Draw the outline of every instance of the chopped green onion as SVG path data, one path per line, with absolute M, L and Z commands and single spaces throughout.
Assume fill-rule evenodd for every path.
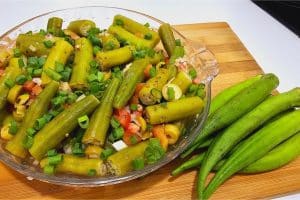
M 88 78 L 88 82 L 92 82 L 97 80 L 98 76 L 97 78 L 97 75 L 93 74 L 89 74 L 91 75 L 88 75 L 87 80 Z
M 34 69 L 32 73 L 33 76 L 40 76 L 42 74 L 43 70 L 44 69 L 39 68 L 41 69 Z
M 152 34 L 151 33 L 147 33 L 144 35 L 144 39 L 149 40 L 153 39 L 152 38 Z
M 133 145 L 138 143 L 138 140 L 136 136 L 134 135 L 130 137 L 130 144 L 132 144 Z
M 112 127 L 114 128 L 118 128 L 120 125 L 119 121 L 114 117 L 112 117 L 110 122 Z
M 20 57 L 21 56 L 21 52 L 20 49 L 16 48 L 13 49 L 14 57 Z
M 34 136 L 35 135 L 37 131 L 33 128 L 28 128 L 26 131 L 27 135 L 32 136 Z
M 18 61 L 19 68 L 20 66 L 21 68 L 25 66 L 25 64 L 23 58 L 19 58 Z
M 38 65 L 40 68 L 44 66 L 42 65 L 44 65 L 46 61 L 46 57 L 39 57 L 37 61 Z
M 59 153 L 57 153 L 56 149 L 51 149 L 47 151 L 47 156 L 50 157 L 55 156 Z
M 55 166 L 50 165 L 46 165 L 43 169 L 43 171 L 45 174 L 52 175 L 55 173 Z
M 101 49 L 101 47 L 99 46 L 94 46 L 93 49 L 93 53 L 94 55 L 98 53 Z
M 51 120 L 53 116 L 49 113 L 47 113 L 43 115 L 43 117 L 47 122 L 51 121 Z
M 82 147 L 82 144 L 80 142 L 76 142 L 72 147 L 72 154 L 82 156 L 80 155 L 84 155 L 84 151 Z
M 125 25 L 124 24 L 123 20 L 119 19 L 116 19 L 115 23 L 117 24 L 115 25 L 121 26 Z
M 6 87 L 10 89 L 11 88 L 15 85 L 14 81 L 10 79 L 6 79 L 4 83 Z
M 18 126 L 16 121 L 14 120 L 13 119 L 10 123 L 9 130 L 9 132 L 11 135 L 15 135 L 16 134 L 18 130 Z
M 35 121 L 34 127 L 36 130 L 40 130 L 46 125 L 47 121 L 47 119 L 43 117 L 39 118 Z
M 27 67 L 26 70 L 28 75 L 33 75 L 33 73 L 34 69 L 31 67 Z
M 196 94 L 198 96 L 201 98 L 204 98 L 205 96 L 205 92 L 204 88 L 198 87 Z
M 44 35 L 48 34 L 47 33 L 44 29 L 40 29 L 39 34 Z
M 156 162 L 164 156 L 165 152 L 165 151 L 162 147 L 159 140 L 156 138 L 150 138 L 149 140 L 149 144 L 144 153 L 144 156 L 147 162 L 147 163 L 152 164 Z
M 93 27 L 88 30 L 88 34 L 93 34 L 91 35 L 99 34 L 101 32 L 99 28 L 95 27 Z
M 97 74 L 97 81 L 100 82 L 104 80 L 104 74 L 102 72 L 98 71 Z
M 115 46 L 115 45 L 112 41 L 108 41 L 106 44 L 105 42 L 104 49 L 109 50 L 113 50 Z
M 195 79 L 197 76 L 197 72 L 194 68 L 190 70 L 189 73 L 189 74 L 192 79 Z
M 91 68 L 98 68 L 99 67 L 99 63 L 98 65 L 97 61 L 93 60 L 92 61 L 91 60 L 89 64 Z
M 106 160 L 108 157 L 114 153 L 114 150 L 112 148 L 109 148 L 105 149 L 101 152 L 100 157 L 102 160 Z
M 96 35 L 92 34 L 88 34 L 88 36 L 87 37 L 94 46 L 100 46 L 101 45 L 101 41 L 100 40 Z
M 55 43 L 50 40 L 47 40 L 43 42 L 46 48 L 51 48 L 54 44 Z
M 62 106 L 65 102 L 67 98 L 66 96 L 58 96 L 56 97 L 51 100 L 52 104 L 56 107 L 58 107 Z
M 97 172 L 96 171 L 95 169 L 91 169 L 89 170 L 87 175 L 90 176 L 95 176 Z
M 170 100 L 174 100 L 175 98 L 175 92 L 173 87 L 168 87 L 167 91 L 168 99 Z
M 78 97 L 77 96 L 75 93 L 70 93 L 67 98 L 67 103 L 70 104 L 74 103 Z
M 84 129 L 88 128 L 89 122 L 89 117 L 86 115 L 83 116 L 78 118 L 78 123 L 80 127 Z
M 23 142 L 23 144 L 24 148 L 28 149 L 31 148 L 32 144 L 33 146 L 33 136 L 27 135 L 26 136 Z
M 137 158 L 132 161 L 132 166 L 134 170 L 140 170 L 144 168 L 144 159 L 140 157 L 141 158 Z
M 69 43 L 73 46 L 75 45 L 75 40 L 73 39 L 69 36 L 65 36 L 64 39 L 66 41 Z
M 65 70 L 60 73 L 60 74 L 62 77 L 62 79 L 60 80 L 67 82 L 69 79 L 71 75 L 71 71 L 69 71 Z
M 118 127 L 118 128 L 113 129 L 112 134 L 114 139 L 117 140 L 122 138 L 124 134 L 124 129 L 122 127 Z
M 30 67 L 37 68 L 39 67 L 39 59 L 36 57 L 29 57 L 28 60 L 28 64 Z
M 17 84 L 22 85 L 27 81 L 27 80 L 26 76 L 22 74 L 22 75 L 17 76 L 15 81 L 16 81 Z
M 63 64 L 59 62 L 56 61 L 55 64 L 55 71 L 59 73 L 65 70 L 63 69 L 65 68 Z
M 94 94 L 102 90 L 102 89 L 101 85 L 97 82 L 91 82 L 89 86 L 90 91 L 93 95 Z
M 148 22 L 143 25 L 148 28 L 150 27 L 150 24 Z
M 151 78 L 155 76 L 156 76 L 157 72 L 155 67 L 151 67 L 149 71 L 150 76 Z
M 181 40 L 180 39 L 176 39 L 175 42 L 176 46 L 181 46 Z
M 51 165 L 56 165 L 60 163 L 61 161 L 62 163 L 63 158 L 62 154 L 58 154 L 53 156 L 48 157 L 48 164 Z
M 137 104 L 131 104 L 130 106 L 130 110 L 135 111 L 139 108 L 138 107 Z
M 45 68 L 44 71 L 46 74 L 47 75 L 52 79 L 58 81 L 62 78 L 62 76 L 54 70 L 50 68 Z
M 199 85 L 193 84 L 192 83 L 189 87 L 188 92 L 191 93 L 195 92 L 197 90 L 198 86 Z

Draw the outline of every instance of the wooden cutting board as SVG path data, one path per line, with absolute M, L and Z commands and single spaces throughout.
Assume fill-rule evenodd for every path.
M 0 163 L 0 199 L 85 199 L 89 198 L 100 199 L 196 199 L 195 189 L 196 171 L 190 171 L 177 178 L 171 178 L 169 174 L 172 169 L 180 163 L 179 158 L 161 169 L 143 178 L 122 184 L 104 187 L 92 188 L 77 188 L 58 186 L 45 183 L 34 180 L 29 182 L 24 176 L 17 173 Z M 195 24 L 175 26 L 179 31 L 183 33 L 186 37 L 204 42 L 207 46 L 215 55 L 219 63 L 220 73 L 213 83 L 213 95 L 233 84 L 257 74 L 262 73 L 261 69 L 254 59 L 231 29 L 227 23 L 221 22 L 216 23 Z M 300 157 L 297 160 L 282 168 L 272 172 L 254 175 L 236 175 L 219 188 L 212 197 L 212 199 L 253 199 L 271 197 L 297 192 L 300 192 Z

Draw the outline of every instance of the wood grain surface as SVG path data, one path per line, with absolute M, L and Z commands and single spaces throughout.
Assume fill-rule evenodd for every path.
M 17 173 L 0 163 L 0 198 L 3 199 L 178 199 L 196 199 L 195 187 L 196 171 L 190 171 L 176 178 L 171 178 L 169 174 L 172 169 L 180 163 L 179 158 L 171 163 L 157 171 L 143 178 L 118 185 L 94 188 L 76 188 L 53 185 L 41 182 L 35 180 L 31 181 L 27 180 L 24 176 Z M 257 74 L 262 73 L 261 69 L 239 39 L 231 29 L 227 23 L 222 22 L 214 23 L 180 25 L 175 27 L 190 39 L 203 41 L 207 46 L 215 55 L 219 63 L 220 73 L 213 83 L 213 95 L 217 94 L 221 90 L 235 83 Z M 284 195 L 288 193 L 300 192 L 300 157 L 297 160 L 282 168 L 271 172 L 254 175 L 236 175 L 220 187 L 211 198 L 213 199 L 258 199 Z

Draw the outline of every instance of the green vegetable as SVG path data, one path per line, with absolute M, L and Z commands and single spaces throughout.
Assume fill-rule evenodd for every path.
M 52 98 L 55 94 L 59 86 L 59 83 L 58 83 L 54 81 L 50 82 L 30 105 L 20 126 L 14 138 L 10 141 L 9 141 L 5 147 L 9 152 L 16 156 L 23 158 L 25 158 L 27 154 L 27 152 L 23 145 L 24 140 L 27 138 L 27 139 L 28 140 L 24 142 L 28 145 L 24 145 L 27 147 L 30 146 L 32 138 L 28 138 L 27 137 L 27 131 L 28 129 L 33 127 L 35 123 L 35 119 L 36 120 L 42 116 L 47 110 Z
M 162 158 L 165 155 L 165 151 L 161 145 L 159 140 L 156 138 L 150 138 L 149 140 L 149 144 L 147 148 L 145 149 L 144 156 L 147 163 L 152 164 L 156 162 Z
M 46 40 L 45 36 L 40 34 L 31 34 L 33 35 L 25 34 L 19 34 L 16 41 L 16 46 L 19 50 L 20 48 L 21 53 L 27 56 L 41 56 L 48 55 L 50 50 L 51 49 L 47 48 L 44 44 L 45 39 Z
M 55 166 L 50 165 L 46 165 L 45 167 L 44 165 L 43 171 L 45 174 L 52 175 L 55 173 Z
M 132 52 L 132 47 L 130 46 L 126 46 L 121 48 L 112 50 L 110 51 L 102 52 L 98 52 L 96 55 L 96 59 L 100 65 L 100 68 L 104 71 L 110 69 L 111 67 L 119 65 L 128 63 L 129 62 L 133 59 Z
M 75 128 L 77 124 L 77 120 L 80 116 L 87 115 L 94 111 L 99 102 L 93 95 L 89 95 L 83 99 L 73 104 L 67 109 L 66 109 L 59 114 L 52 120 L 44 126 L 44 128 L 37 133 L 34 138 L 34 142 L 32 146 L 29 150 L 30 154 L 37 160 L 41 160 L 47 152 L 47 151 L 56 147 L 66 136 L 68 134 Z
M 273 74 L 265 74 L 257 81 L 248 87 L 243 90 L 237 95 L 233 97 L 225 104 L 221 107 L 215 112 L 210 115 L 209 116 L 204 127 L 201 132 L 196 138 L 192 144 L 182 155 L 182 157 L 185 157 L 195 150 L 200 143 L 201 143 L 208 137 L 213 133 L 229 125 L 236 120 L 251 110 L 264 100 L 268 96 L 269 96 L 272 90 L 276 88 L 279 82 L 277 77 Z
M 89 124 L 89 117 L 86 115 L 82 116 L 78 118 L 78 123 L 81 128 L 84 129 L 88 128 Z
M 171 82 L 171 83 L 179 86 L 183 94 L 185 94 L 188 89 L 192 83 L 192 80 L 191 79 L 185 72 L 181 71 L 179 72 L 178 72 L 174 79 Z
M 159 104 L 158 105 L 148 106 L 146 108 L 146 115 L 148 119 L 150 124 L 158 124 L 175 121 L 178 120 L 201 113 L 204 104 L 202 99 L 198 97 L 188 97 L 186 98 L 180 99 L 176 101 L 166 103 L 166 107 Z
M 196 155 L 187 161 L 182 164 L 174 170 L 171 173 L 172 176 L 177 176 L 183 172 L 189 169 L 200 166 L 200 165 L 203 161 L 205 154 L 206 153 L 202 153 L 198 155 Z
M 170 24 L 165 23 L 161 25 L 160 26 L 158 31 L 164 47 L 167 52 L 169 57 L 171 57 L 175 48 L 176 44 L 172 29 L 170 25 Z
M 144 168 L 145 162 L 144 164 L 144 159 L 142 158 L 137 158 L 133 160 L 132 163 L 133 170 L 140 170 Z
M 112 155 L 115 151 L 111 148 L 106 148 L 108 149 L 105 149 L 101 152 L 100 157 L 102 160 L 107 160 L 108 157 Z
M 215 165 L 219 161 L 239 142 L 263 124 L 268 120 L 280 113 L 289 109 L 300 105 L 300 88 L 296 88 L 291 91 L 274 96 L 270 97 L 264 101 L 248 113 L 224 130 L 218 139 L 209 147 L 208 151 L 205 156 L 200 172 L 199 177 L 199 188 L 203 191 L 205 182 L 208 175 Z
M 52 17 L 48 19 L 47 28 L 47 32 L 48 32 L 54 35 L 55 36 L 61 36 L 62 34 L 62 27 L 63 19 L 62 19 L 58 17 Z
M 113 109 L 112 104 L 113 106 L 113 100 L 119 87 L 120 81 L 118 78 L 113 78 L 113 79 L 110 84 L 105 91 L 104 95 L 103 95 L 100 106 L 99 106 L 93 114 L 90 121 L 89 127 L 87 128 L 82 140 L 83 144 L 94 144 L 103 146 L 105 142 L 106 137 L 110 122 L 110 119 L 112 115 Z
M 144 141 L 139 143 L 132 146 L 130 146 L 119 151 L 108 157 L 107 162 L 109 171 L 113 174 L 118 176 L 126 174 L 127 172 L 133 170 L 132 161 L 143 156 L 145 150 L 148 146 L 149 141 Z
M 59 154 L 49 157 L 48 158 L 48 164 L 51 165 L 56 165 L 60 163 L 61 161 L 62 163 L 62 158 L 63 160 L 62 155 L 63 154 Z
M 89 20 L 76 20 L 71 22 L 70 22 L 67 28 L 68 29 L 81 36 L 86 36 L 88 35 L 88 31 L 91 29 L 96 27 L 95 23 L 93 21 Z
M 246 140 L 246 142 L 237 149 L 228 159 L 215 175 L 209 184 L 204 191 L 203 195 L 198 197 L 205 199 L 209 198 L 214 191 L 227 179 L 235 173 L 239 171 L 247 166 L 252 163 L 261 158 L 277 145 L 291 136 L 295 134 L 300 131 L 300 110 L 289 113 L 275 121 L 268 124 L 259 130 Z M 198 193 L 200 195 L 202 194 L 199 190 Z
M 177 59 L 184 56 L 185 52 L 183 47 L 181 46 L 176 46 L 173 51 L 172 56 L 171 56 L 168 64 L 167 67 L 169 71 L 169 80 L 170 80 L 174 77 L 176 76 L 177 72 L 177 66 L 176 68 L 175 63 L 176 59 Z
M 124 107 L 132 96 L 135 90 L 137 84 L 143 81 L 144 77 L 144 71 L 147 66 L 150 62 L 146 59 L 140 59 L 134 61 L 128 70 L 125 74 L 122 82 L 113 102 L 113 107 L 118 109 Z

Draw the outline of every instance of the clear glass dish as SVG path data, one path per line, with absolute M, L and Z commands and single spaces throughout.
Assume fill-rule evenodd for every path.
M 28 162 L 15 157 L 6 151 L 3 146 L 6 143 L 2 140 L 0 140 L 0 161 L 11 168 L 26 176 L 45 182 L 62 185 L 88 187 L 102 186 L 120 183 L 144 176 L 156 170 L 170 162 L 183 152 L 183 151 L 195 138 L 200 131 L 207 117 L 211 98 L 211 82 L 218 72 L 218 68 L 216 60 L 213 54 L 206 48 L 204 44 L 187 39 L 183 35 L 173 28 L 174 33 L 176 38 L 181 39 L 187 53 L 188 62 L 199 69 L 201 73 L 202 82 L 206 84 L 206 94 L 204 111 L 191 119 L 186 126 L 186 134 L 182 136 L 177 143 L 169 148 L 165 156 L 158 162 L 154 164 L 145 166 L 142 170 L 130 172 L 123 176 L 88 177 L 82 177 L 68 174 L 46 175 L 37 167 Z M 78 19 L 92 19 L 101 29 L 106 28 L 112 23 L 114 15 L 121 14 L 131 18 L 142 23 L 148 22 L 152 28 L 157 29 L 164 22 L 148 15 L 135 11 L 114 7 L 92 6 L 90 7 L 82 7 L 59 10 L 46 13 L 27 20 L 6 32 L 0 38 L 0 45 L 7 42 L 9 38 L 14 39 L 21 33 L 29 31 L 38 31 L 46 26 L 48 18 L 55 16 L 63 18 L 64 22 L 63 26 L 65 26 L 71 21 Z

